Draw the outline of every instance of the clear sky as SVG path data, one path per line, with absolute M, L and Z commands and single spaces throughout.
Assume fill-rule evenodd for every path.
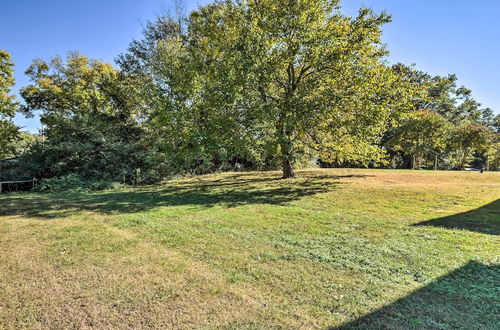
M 343 0 L 342 4 L 345 14 L 354 15 L 359 7 L 363 5 L 378 11 L 384 10 L 393 15 L 393 22 L 386 25 L 383 39 L 389 46 L 391 62 L 415 63 L 418 69 L 426 71 L 434 75 L 456 73 L 460 83 L 473 90 L 473 95 L 486 107 L 490 107 L 500 114 L 500 24 L 498 16 L 500 9 L 500 0 Z M 110 62 L 120 53 L 124 51 L 131 40 L 140 37 L 142 27 L 146 21 L 165 11 L 173 8 L 172 0 L 1 0 L 0 25 L 0 48 L 10 52 L 16 65 L 16 90 L 29 83 L 23 73 L 35 57 L 46 59 L 56 55 L 66 55 L 68 51 L 77 50 L 91 57 Z M 18 116 L 14 121 L 29 130 L 36 131 L 39 126 L 38 119 L 28 119 Z M 187 10 L 209 2 L 209 0 L 185 0 Z

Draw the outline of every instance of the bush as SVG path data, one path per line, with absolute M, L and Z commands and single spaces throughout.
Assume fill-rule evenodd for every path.
M 47 179 L 44 180 L 33 189 L 36 191 L 47 192 L 74 191 L 100 190 L 107 189 L 116 189 L 122 186 L 122 184 L 116 182 L 100 180 L 87 180 L 83 178 L 77 174 L 69 174 L 65 176 Z

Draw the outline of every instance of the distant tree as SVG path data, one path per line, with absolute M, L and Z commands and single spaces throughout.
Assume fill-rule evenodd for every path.
M 481 147 L 475 142 L 473 148 L 466 146 L 473 140 L 477 140 L 473 136 L 479 137 L 489 129 L 494 131 L 497 129 L 498 115 L 495 119 L 493 110 L 489 108 L 482 108 L 480 103 L 473 98 L 471 90 L 457 84 L 457 75 L 439 76 L 432 76 L 424 72 L 416 70 L 414 66 L 409 66 L 402 64 L 396 64 L 393 69 L 423 88 L 425 92 L 414 99 L 414 111 L 430 111 L 440 115 L 448 121 L 452 127 L 449 131 L 447 139 L 449 143 L 443 154 L 441 150 L 435 154 L 435 164 L 440 154 L 449 163 L 458 168 L 463 168 L 464 164 L 476 158 L 475 163 L 482 163 L 486 157 L 485 153 L 490 143 L 488 139 L 482 139 L 484 143 Z M 474 133 L 468 134 L 463 130 L 467 127 L 472 127 Z M 392 136 L 394 132 L 390 130 L 387 136 Z
M 486 162 L 486 166 L 488 170 L 500 170 L 500 133 L 495 133 L 490 146 L 486 154 L 487 159 Z
M 486 154 L 486 165 L 489 170 L 500 170 L 500 115 L 496 115 L 491 121 L 490 126 L 493 132 L 492 137 L 491 145 Z
M 200 128 L 199 142 L 207 136 L 204 131 L 228 135 L 232 141 L 260 140 L 268 140 L 275 155 L 280 158 L 285 179 L 294 176 L 292 165 L 305 148 L 312 148 L 325 160 L 356 161 L 363 164 L 382 158 L 383 152 L 376 144 L 392 118 L 411 106 L 413 86 L 385 65 L 383 58 L 386 52 L 380 41 L 381 26 L 391 20 L 387 14 L 376 15 L 368 9 L 362 9 L 356 18 L 344 17 L 340 12 L 337 1 L 324 0 L 290 1 L 225 1 L 202 7 L 191 14 L 186 33 L 160 42 L 159 54 L 155 69 L 171 102 L 164 110 L 163 116 L 171 122 L 182 120 L 187 124 L 191 123 Z
M 470 121 L 487 126 L 491 125 L 493 118 L 493 111 L 489 108 L 482 108 L 480 103 L 475 100 L 472 96 L 472 91 L 463 86 L 457 86 L 458 77 L 453 74 L 446 76 L 432 76 L 427 73 L 418 70 L 413 66 L 408 66 L 400 63 L 393 66 L 393 69 L 400 73 L 410 80 L 426 89 L 426 93 L 420 98 L 415 99 L 416 110 L 430 110 L 439 114 L 445 118 L 453 124 L 457 125 L 463 121 Z
M 454 167 L 458 169 L 464 169 L 467 164 L 472 160 L 472 157 L 475 152 L 479 152 L 483 153 L 488 151 L 490 149 L 492 140 L 492 134 L 491 130 L 484 126 L 476 123 L 464 121 L 453 129 L 449 137 L 449 145 L 452 151 Z
M 41 142 L 41 136 L 25 131 L 20 131 L 19 134 L 18 138 L 13 144 L 13 154 L 15 157 L 19 157 L 23 155 L 27 152 L 28 152 L 31 147 L 37 143 Z
M 407 114 L 401 121 L 399 125 L 394 130 L 393 135 L 387 145 L 397 150 L 401 150 L 406 154 L 412 157 L 412 167 L 415 169 L 420 169 L 425 157 L 430 155 L 437 156 L 446 149 L 447 135 L 450 128 L 450 123 L 442 116 L 429 110 L 420 110 Z
M 17 102 L 15 102 L 15 96 L 11 94 L 11 89 L 14 85 L 13 68 L 14 64 L 12 63 L 10 54 L 6 51 L 0 49 L 0 159 L 14 155 L 13 154 L 13 144 L 18 139 L 19 133 L 19 129 L 12 121 L 13 118 L 19 106 Z
M 500 133 L 500 114 L 498 115 L 497 115 L 492 119 L 491 124 L 492 129 L 497 133 Z

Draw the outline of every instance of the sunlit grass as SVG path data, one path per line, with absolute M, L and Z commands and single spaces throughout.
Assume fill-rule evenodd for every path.
M 295 180 L 278 180 L 278 172 L 228 173 L 183 179 L 155 186 L 91 193 L 31 194 L 5 194 L 0 197 L 0 328 L 28 327 L 32 328 L 99 327 L 255 328 L 270 327 L 299 328 L 348 326 L 366 328 L 492 328 L 498 328 L 499 280 L 500 173 L 431 172 L 367 170 L 309 170 L 300 172 Z

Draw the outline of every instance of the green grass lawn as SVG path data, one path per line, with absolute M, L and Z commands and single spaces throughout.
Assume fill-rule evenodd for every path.
M 278 172 L 227 173 L 182 179 L 154 186 L 90 193 L 77 192 L 53 194 L 4 194 L 0 196 L 0 328 L 202 328 L 286 328 L 437 329 L 500 329 L 500 173 L 363 170 L 317 170 L 299 171 L 296 179 L 280 180 Z

